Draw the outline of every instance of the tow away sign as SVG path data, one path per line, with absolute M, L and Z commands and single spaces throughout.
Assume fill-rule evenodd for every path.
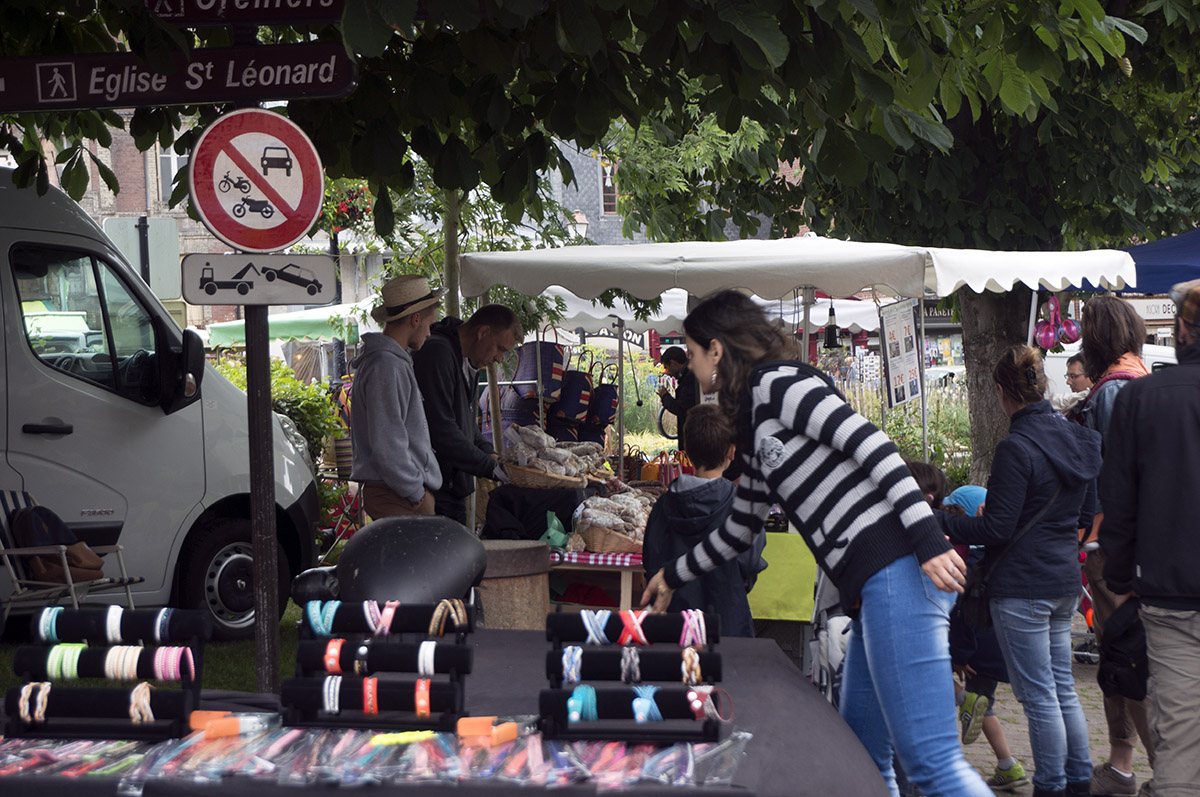
M 115 108 L 303 98 L 341 97 L 351 93 L 357 83 L 353 65 L 342 45 L 322 43 L 193 50 L 190 55 L 178 54 L 173 57 L 174 67 L 170 72 L 155 72 L 131 52 L 0 59 L 0 112 Z
M 336 266 L 334 258 L 324 255 L 191 254 L 184 257 L 182 263 L 183 296 L 188 303 L 199 305 L 324 305 L 332 302 L 335 294 Z

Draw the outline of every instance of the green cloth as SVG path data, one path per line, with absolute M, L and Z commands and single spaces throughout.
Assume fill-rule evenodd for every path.
M 339 305 L 328 307 L 321 307 L 298 311 L 268 315 L 268 336 L 274 340 L 334 340 L 335 332 L 329 321 L 333 318 L 349 316 L 354 305 Z M 245 346 L 245 325 L 243 320 L 209 324 L 209 348 Z M 359 341 L 357 324 L 351 324 L 346 343 L 355 344 Z
M 784 620 L 810 622 L 812 618 L 817 567 L 814 559 L 803 537 L 799 534 L 776 532 L 765 533 L 766 543 L 762 556 L 770 566 L 759 574 L 752 590 L 748 596 L 751 612 L 755 620 Z

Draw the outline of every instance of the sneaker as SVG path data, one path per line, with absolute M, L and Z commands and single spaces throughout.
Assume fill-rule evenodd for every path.
M 1098 797 L 1136 797 L 1138 790 L 1137 780 L 1135 776 L 1125 777 L 1116 772 L 1106 761 L 1105 763 L 1094 766 L 1091 784 L 1091 792 Z
M 1143 782 L 1137 793 L 1137 797 L 1152 797 L 1153 791 L 1153 779 Z
M 982 723 L 990 704 L 989 697 L 971 692 L 965 692 L 964 701 L 960 709 L 960 719 L 962 743 L 968 745 L 974 742 L 979 737 L 982 727 Z
M 994 772 L 985 782 L 995 791 L 1013 791 L 1029 782 L 1028 778 L 1022 764 L 1018 760 L 1008 769 L 1001 769 L 997 767 Z

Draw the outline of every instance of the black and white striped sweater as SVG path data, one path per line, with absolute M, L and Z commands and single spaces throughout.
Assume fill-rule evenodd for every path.
M 882 431 L 851 409 L 823 373 L 803 363 L 788 361 L 763 364 L 752 371 L 739 410 L 740 449 L 744 467 L 729 520 L 665 570 L 666 583 L 674 589 L 746 550 L 761 527 L 772 504 L 778 504 L 806 540 L 817 561 L 839 589 L 843 606 L 849 610 L 857 603 L 861 587 L 871 575 L 901 556 L 915 553 L 921 563 L 951 548 L 893 442 Z

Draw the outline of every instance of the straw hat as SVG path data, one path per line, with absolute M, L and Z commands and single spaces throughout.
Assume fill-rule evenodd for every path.
M 372 318 L 381 326 L 419 311 L 438 303 L 446 291 L 443 289 L 431 290 L 426 277 L 419 275 L 402 275 L 387 282 L 381 289 L 381 301 L 371 312 Z

